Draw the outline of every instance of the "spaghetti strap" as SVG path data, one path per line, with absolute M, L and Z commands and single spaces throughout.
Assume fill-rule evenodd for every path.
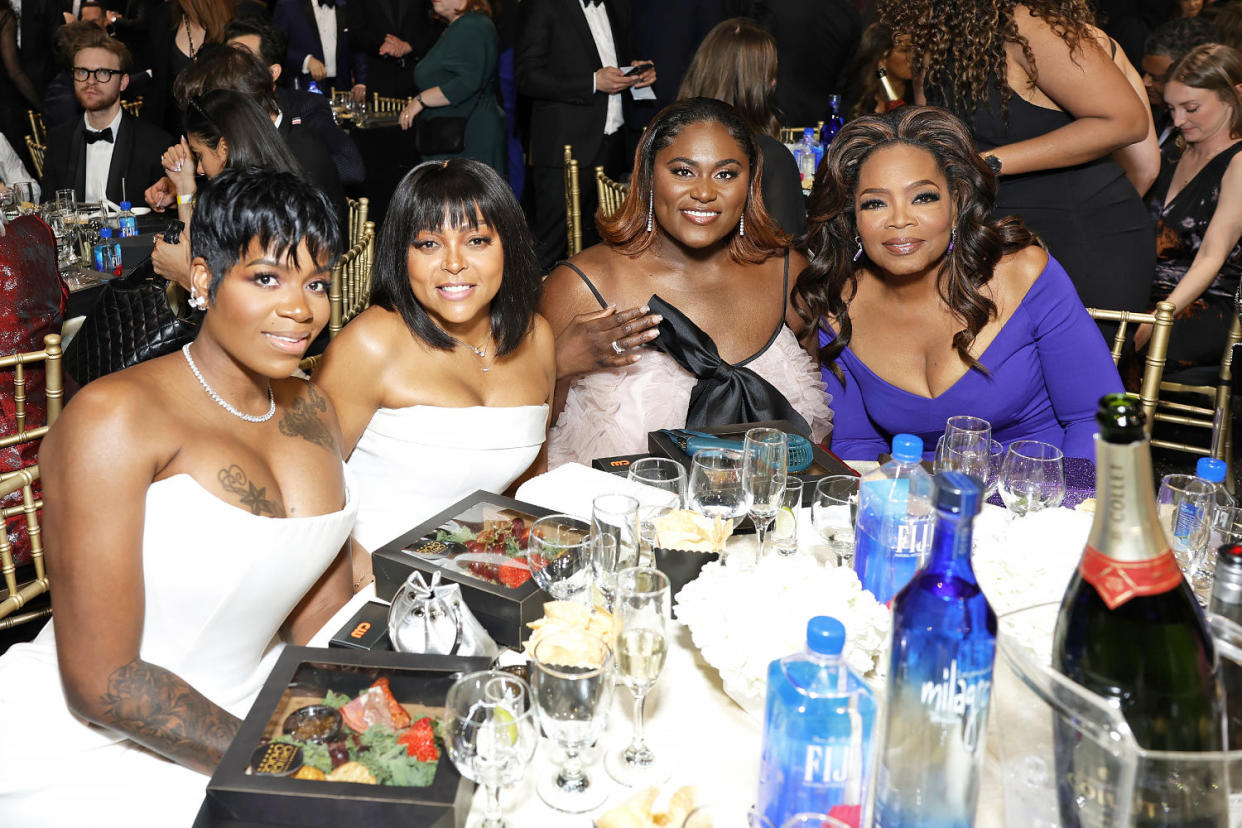
M 596 287 L 581 269 L 569 261 L 563 260 L 557 264 L 570 267 L 583 281 L 595 297 L 602 308 L 607 308 L 608 304 Z
M 775 329 L 763 347 L 754 354 L 739 363 L 735 363 L 736 367 L 744 366 L 756 359 L 770 348 L 785 326 L 785 319 L 788 297 L 789 253 L 787 248 L 784 260 L 784 271 L 782 291 L 781 314 Z

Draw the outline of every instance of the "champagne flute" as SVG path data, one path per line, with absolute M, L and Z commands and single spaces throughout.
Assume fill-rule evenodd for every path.
M 631 562 L 619 568 L 637 565 L 640 544 L 639 525 L 639 502 L 635 497 L 625 494 L 612 493 L 596 496 L 592 502 L 591 531 L 593 536 L 607 534 L 613 537 L 616 543 L 616 555 L 623 559 Z
M 616 611 L 614 615 L 616 635 L 615 645 L 617 677 L 634 695 L 634 731 L 631 743 L 621 750 L 609 752 L 604 764 L 615 781 L 628 786 L 646 785 L 665 781 L 672 771 L 666 763 L 661 763 L 645 741 L 644 708 L 646 696 L 658 679 L 663 668 L 667 651 L 666 623 L 670 613 L 670 584 L 666 575 L 655 568 L 633 567 L 618 574 Z
M 588 600 L 593 574 L 590 525 L 569 515 L 553 514 L 537 520 L 531 525 L 527 561 L 535 582 L 556 600 L 573 600 L 581 603 Z
M 1063 455 L 1060 449 L 1047 443 L 1033 440 L 1022 440 L 1011 443 L 1001 467 L 999 486 L 1002 499 L 1009 511 L 1018 517 L 1036 511 L 1059 506 L 1065 494 Z
M 603 731 L 612 696 L 612 654 L 607 644 L 597 636 L 579 632 L 549 633 L 534 648 L 531 675 L 531 684 L 539 719 L 545 732 L 564 752 L 563 763 L 554 775 L 541 777 L 537 785 L 538 794 L 551 807 L 567 813 L 583 813 L 602 805 L 608 792 L 590 778 L 584 767 L 581 754 L 599 738 Z
M 670 508 L 679 509 L 685 506 L 687 487 L 687 476 L 685 468 L 679 463 L 667 458 L 648 457 L 637 460 L 629 468 L 627 479 L 644 485 L 664 493 L 663 497 L 654 492 L 646 493 L 640 500 L 639 514 L 641 540 L 646 548 L 645 552 L 649 557 L 656 545 L 654 518 Z
M 743 451 L 743 485 L 750 496 L 749 514 L 755 527 L 758 541 L 758 554 L 761 559 L 766 551 L 768 529 L 782 504 L 782 499 L 787 473 L 787 441 L 785 433 L 777 429 L 761 427 L 749 429 L 745 434 Z
M 624 569 L 637 565 L 637 550 L 629 546 L 619 546 L 615 536 L 607 533 L 602 533 L 592 536 L 592 552 L 595 584 L 604 600 L 604 608 L 612 612 L 615 606 L 616 584 L 617 574 Z
M 687 498 L 689 508 L 710 518 L 735 522 L 747 514 L 750 508 L 750 493 L 742 484 L 742 452 L 732 449 L 713 448 L 700 451 L 694 455 L 688 483 Z M 721 547 L 716 552 L 724 552 Z
M 448 691 L 445 703 L 444 739 L 449 757 L 461 774 L 484 787 L 484 817 L 481 828 L 504 828 L 500 799 L 500 789 L 519 782 L 534 754 L 539 738 L 531 692 L 526 682 L 511 674 L 497 671 L 483 671 L 462 676 Z

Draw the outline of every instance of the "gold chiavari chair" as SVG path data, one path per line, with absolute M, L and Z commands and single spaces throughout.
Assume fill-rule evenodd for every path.
M 351 246 L 358 243 L 362 237 L 364 229 L 368 221 L 369 209 L 369 200 L 366 196 L 356 199 L 348 198 L 348 242 Z
M 606 217 L 611 216 L 619 210 L 629 191 L 629 184 L 615 181 L 607 176 L 603 166 L 596 166 L 595 171 L 595 176 L 599 208 L 602 215 Z
M 376 114 L 399 114 L 411 99 L 382 96 L 377 93 L 373 93 L 372 105 L 371 111 Z
M 28 118 L 31 128 L 31 135 L 35 141 L 41 144 L 46 144 L 47 131 L 42 113 L 35 110 L 28 110 Z
M 43 557 L 43 546 L 38 516 L 42 501 L 34 496 L 33 485 L 39 478 L 39 468 L 37 464 L 0 475 L 0 499 L 18 491 L 22 493 L 22 504 L 0 509 L 0 521 L 6 523 L 9 518 L 24 514 L 30 542 L 33 578 L 19 583 L 11 545 L 4 527 L 0 524 L 0 574 L 4 580 L 0 591 L 0 630 L 50 615 L 52 610 L 48 607 L 22 612 L 22 608 L 39 596 L 49 591 L 49 582 Z M 7 447 L 42 438 L 61 412 L 64 394 L 62 364 L 61 338 L 59 334 L 50 334 L 44 337 L 45 348 L 39 351 L 14 354 L 0 358 L 0 370 L 13 370 L 16 432 L 0 439 L 0 447 Z M 46 423 L 32 427 L 26 419 L 26 365 L 42 362 L 45 369 Z
M 1150 438 L 1154 423 L 1160 385 L 1164 369 L 1175 306 L 1169 301 L 1158 302 L 1154 313 L 1146 313 L 1089 308 L 1088 312 L 1094 320 L 1118 323 L 1110 351 L 1115 364 L 1119 362 L 1127 336 L 1128 324 L 1151 324 L 1153 328 L 1146 355 L 1143 376 L 1138 396 L 1145 419 L 1145 431 Z
M 781 127 L 779 133 L 779 140 L 785 144 L 795 144 L 802 140 L 806 127 Z M 813 128 L 816 135 L 820 135 L 825 122 L 821 121 Z
M 121 102 L 122 108 L 133 117 L 138 117 L 142 109 L 144 99 L 140 96 L 132 100 Z
M 35 174 L 39 179 L 43 179 L 43 172 L 45 156 L 47 148 L 45 143 L 41 143 L 35 140 L 34 136 L 30 135 L 25 136 L 26 145 L 32 159 Z
M 1201 456 L 1210 456 L 1224 461 L 1227 465 L 1226 486 L 1233 492 L 1232 445 L 1233 421 L 1232 413 L 1233 357 L 1236 345 L 1242 341 L 1242 319 L 1234 313 L 1221 359 L 1218 365 L 1215 384 L 1167 379 L 1160 383 L 1160 393 L 1166 397 L 1160 400 L 1155 415 L 1156 422 L 1206 430 L 1211 436 L 1206 446 L 1153 437 L 1151 444 L 1155 447 Z M 1172 394 L 1202 398 L 1206 404 L 1198 405 L 1167 399 Z
M 566 209 L 567 256 L 572 257 L 582 250 L 582 223 L 578 163 L 572 156 L 572 146 L 567 144 L 564 148 L 564 184 Z
M 362 238 L 341 256 L 333 270 L 332 282 L 329 292 L 330 309 L 329 337 L 334 338 L 347 322 L 367 307 L 369 303 L 374 250 L 375 227 L 373 222 L 367 221 L 364 227 Z

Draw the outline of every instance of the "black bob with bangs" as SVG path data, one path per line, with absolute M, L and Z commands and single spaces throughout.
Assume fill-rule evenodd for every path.
M 330 203 L 320 190 L 295 174 L 254 167 L 241 170 L 225 169 L 199 191 L 191 224 L 190 241 L 192 257 L 204 259 L 211 277 L 209 296 L 214 301 L 219 284 L 254 241 L 275 258 L 285 257 L 295 262 L 299 245 L 304 241 L 314 262 L 326 258 L 330 268 L 342 244 L 338 218 Z
M 503 252 L 503 273 L 500 287 L 490 306 L 491 326 L 499 357 L 515 351 L 530 328 L 541 285 L 541 275 L 524 215 L 509 185 L 490 167 L 473 159 L 458 158 L 425 162 L 412 169 L 399 184 L 391 202 L 378 240 L 371 303 L 399 314 L 413 335 L 432 347 L 448 351 L 458 342 L 435 322 L 414 296 L 407 265 L 408 251 L 421 231 L 439 232 L 444 227 L 476 229 L 482 221 L 498 236 Z

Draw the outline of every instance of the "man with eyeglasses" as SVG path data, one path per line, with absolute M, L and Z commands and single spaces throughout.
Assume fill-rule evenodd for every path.
M 75 43 L 71 71 L 75 97 L 85 112 L 82 116 L 49 131 L 42 191 L 52 193 L 59 189 L 72 188 L 80 201 L 97 202 L 105 197 L 117 204 L 126 197 L 135 202 L 139 201 L 144 190 L 162 176 L 161 154 L 172 142 L 172 137 L 159 128 L 140 121 L 122 110 L 119 97 L 128 84 L 127 70 L 131 61 L 127 48 L 102 30 L 86 31 Z

